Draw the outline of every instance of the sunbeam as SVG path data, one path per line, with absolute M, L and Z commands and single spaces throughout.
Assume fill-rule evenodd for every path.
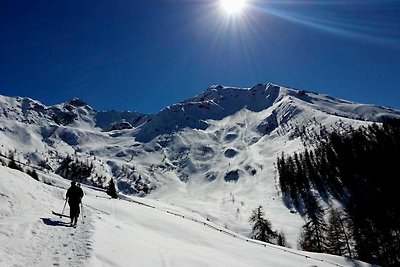
M 349 38 L 358 39 L 362 39 L 371 42 L 395 46 L 400 46 L 400 35 L 392 35 L 393 31 L 399 32 L 400 23 L 397 21 L 382 23 L 383 19 L 374 12 L 375 8 L 379 3 L 375 1 L 306 1 L 272 1 L 267 4 L 259 2 L 257 9 L 269 15 L 332 34 Z M 357 16 L 348 17 L 348 13 L 351 11 L 357 14 L 364 12 L 363 14 L 370 14 L 370 19 L 366 20 L 365 18 L 361 19 Z M 386 12 L 393 12 L 389 10 Z

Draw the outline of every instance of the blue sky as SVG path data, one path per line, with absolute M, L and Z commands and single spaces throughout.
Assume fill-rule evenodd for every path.
M 98 110 L 129 110 L 147 113 L 155 113 L 167 106 L 198 94 L 213 84 L 250 87 L 258 83 L 271 83 L 323 93 L 363 103 L 370 103 L 400 108 L 400 1 L 351 1 L 299 1 L 250 1 L 241 15 L 230 16 L 222 11 L 218 0 L 136 0 L 26 1 L 1 0 L 0 5 L 0 94 L 11 96 L 25 96 L 37 99 L 48 105 L 64 102 L 74 97 L 79 97 Z

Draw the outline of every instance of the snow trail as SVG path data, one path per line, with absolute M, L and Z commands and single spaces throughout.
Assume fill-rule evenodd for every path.
M 64 205 L 63 201 L 64 191 L 36 181 L 22 173 L 8 168 L 1 167 L 0 174 L 2 177 L 0 180 L 0 186 L 1 198 L 6 200 L 1 202 L 0 207 L 1 214 L 0 221 L 0 242 L 3 248 L 0 251 L 0 266 L 83 266 L 90 256 L 91 244 L 90 240 L 93 230 L 91 219 L 91 212 L 85 209 L 85 224 L 80 218 L 77 228 L 69 227 L 69 218 L 61 218 L 52 214 L 51 211 L 59 209 Z M 69 213 L 68 204 L 63 214 Z M 27 176 L 21 181 L 20 175 Z M 10 177 L 7 180 L 3 177 Z M 25 184 L 23 187 L 20 182 Z

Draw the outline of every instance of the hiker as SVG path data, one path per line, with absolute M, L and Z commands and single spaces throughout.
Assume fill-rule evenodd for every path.
M 66 197 L 68 201 L 68 203 L 70 207 L 70 212 L 71 226 L 76 226 L 78 217 L 79 217 L 80 212 L 80 208 L 79 206 L 81 202 L 81 200 L 83 196 L 83 192 L 79 184 L 77 185 L 73 180 L 70 187 L 67 191 Z

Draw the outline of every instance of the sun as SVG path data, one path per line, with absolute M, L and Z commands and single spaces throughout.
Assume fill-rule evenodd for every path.
M 247 2 L 247 0 L 220 0 L 220 3 L 223 10 L 227 13 L 231 15 L 237 14 L 242 12 L 246 6 Z

